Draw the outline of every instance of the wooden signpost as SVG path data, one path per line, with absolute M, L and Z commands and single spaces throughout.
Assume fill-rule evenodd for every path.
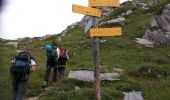
M 74 4 L 72 6 L 72 12 L 83 14 L 93 16 L 101 17 L 101 10 L 89 7 L 82 6 Z
M 89 7 L 106 7 L 104 6 L 111 7 L 119 7 L 120 5 L 119 0 L 89 0 L 88 4 L 89 2 Z
M 121 27 L 118 27 L 114 28 L 91 28 L 90 31 L 90 35 L 91 37 L 102 36 L 118 36 L 122 35 L 122 31 Z
M 83 14 L 92 16 L 87 24 L 86 24 L 85 28 L 85 32 L 86 34 L 89 30 L 90 28 L 90 35 L 92 38 L 93 57 L 94 63 L 94 76 L 95 80 L 94 81 L 95 83 L 96 95 L 95 99 L 97 100 L 101 100 L 100 83 L 100 70 L 99 53 L 99 38 L 97 37 L 106 36 L 118 36 L 122 35 L 122 31 L 121 27 L 107 28 L 97 28 L 97 17 L 101 17 L 101 10 L 93 7 L 105 7 L 103 6 L 112 7 L 120 7 L 119 0 L 89 0 L 89 7 L 82 6 L 73 4 L 72 6 L 72 10 L 73 12 Z M 92 7 L 94 8 L 91 8 Z M 94 28 L 91 28 L 92 27 Z

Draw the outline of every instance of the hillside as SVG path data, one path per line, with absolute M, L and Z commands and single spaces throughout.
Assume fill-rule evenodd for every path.
M 170 3 L 170 0 L 161 0 L 160 2 L 150 5 L 148 9 L 143 9 L 137 6 L 130 2 L 124 3 L 121 7 L 114 10 L 109 15 L 102 18 L 99 22 L 100 27 L 111 27 L 116 26 L 111 24 L 101 24 L 113 19 L 118 18 L 118 16 L 123 16 L 126 20 L 124 24 L 120 24 L 123 29 L 123 35 L 120 37 L 105 37 L 101 38 L 107 42 L 100 42 L 100 56 L 101 72 L 112 72 L 113 68 L 120 68 L 124 69 L 124 73 L 121 77 L 121 81 L 112 82 L 106 81 L 102 81 L 101 88 L 102 100 L 122 100 L 124 96 L 122 92 L 126 92 L 134 90 L 138 91 L 142 91 L 142 94 L 145 100 L 170 100 L 170 56 L 169 58 L 170 52 L 169 53 L 170 48 L 169 45 L 163 44 L 155 44 L 153 48 L 149 48 L 138 44 L 134 42 L 135 38 L 142 38 L 148 28 L 150 28 L 150 22 L 153 16 L 160 13 L 166 4 Z M 91 38 L 87 35 L 82 34 L 84 30 L 80 22 L 73 27 L 69 27 L 64 31 L 60 34 L 65 34 L 62 41 L 59 41 L 59 44 L 64 46 L 68 49 L 70 58 L 66 70 L 65 78 L 57 82 L 52 86 L 51 86 L 49 91 L 45 92 L 43 96 L 40 97 L 40 100 L 58 100 L 94 100 L 95 93 L 94 86 L 93 82 L 88 82 L 71 79 L 66 79 L 69 71 L 78 69 L 82 69 L 93 70 L 92 47 Z M 40 40 L 36 38 L 29 40 L 23 40 L 19 41 L 19 47 L 17 48 L 22 48 L 27 45 L 27 48 L 29 48 L 35 57 L 38 66 L 37 72 L 31 74 L 28 86 L 27 96 L 30 97 L 36 96 L 43 92 L 41 89 L 41 85 L 43 81 L 46 59 L 45 51 L 43 46 L 53 40 L 56 40 L 57 34 L 44 40 Z M 12 58 L 15 53 L 15 49 L 13 46 L 5 44 L 4 42 L 0 44 L 0 97 L 3 100 L 9 100 L 11 97 L 11 84 L 9 72 L 10 62 Z M 129 10 L 133 12 L 127 15 L 123 15 Z M 79 90 L 75 90 L 75 87 L 79 87 Z

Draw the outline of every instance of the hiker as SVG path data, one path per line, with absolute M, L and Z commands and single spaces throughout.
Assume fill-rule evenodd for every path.
M 57 74 L 56 78 L 59 79 L 61 79 L 64 75 L 65 68 L 67 65 L 67 63 L 66 63 L 69 58 L 67 50 L 63 47 L 60 47 L 60 55 L 58 61 L 58 69 L 57 67 L 58 71 L 57 69 Z
M 46 69 L 44 79 L 43 88 L 48 86 L 48 83 L 51 70 L 53 67 L 53 80 L 52 81 L 53 83 L 56 82 L 56 77 L 58 64 L 58 60 L 60 51 L 56 42 L 54 41 L 50 44 L 48 44 L 45 46 L 47 55 Z
M 10 70 L 12 82 L 13 92 L 12 100 L 23 100 L 24 98 L 25 92 L 26 94 L 27 83 L 30 72 L 35 71 L 36 71 L 36 64 L 33 57 L 31 53 L 27 51 L 19 51 L 16 55 L 12 61 L 12 64 Z

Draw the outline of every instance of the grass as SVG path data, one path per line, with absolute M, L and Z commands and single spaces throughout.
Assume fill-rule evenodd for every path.
M 14 47 L 13 47 L 9 45 L 0 45 L 1 46 L 0 49 L 0 53 L 1 51 L 0 56 L 0 77 L 1 75 L 0 80 L 0 98 L 5 100 L 9 100 L 11 95 L 11 90 L 12 90 L 11 86 L 10 75 L 10 70 L 9 72 L 11 62 L 9 61 L 11 61 L 15 51 L 14 52 Z

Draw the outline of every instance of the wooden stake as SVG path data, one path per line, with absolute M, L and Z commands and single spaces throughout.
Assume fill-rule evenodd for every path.
M 94 80 L 96 92 L 96 96 L 95 99 L 97 100 L 101 100 L 101 96 L 100 85 L 100 69 L 99 54 L 99 41 L 98 37 L 92 37 L 92 41 L 93 55 L 94 64 L 94 68 L 95 72 L 94 70 L 94 76 L 95 80 Z M 97 25 L 97 18 L 95 17 L 93 17 L 93 27 L 95 28 L 99 27 Z

